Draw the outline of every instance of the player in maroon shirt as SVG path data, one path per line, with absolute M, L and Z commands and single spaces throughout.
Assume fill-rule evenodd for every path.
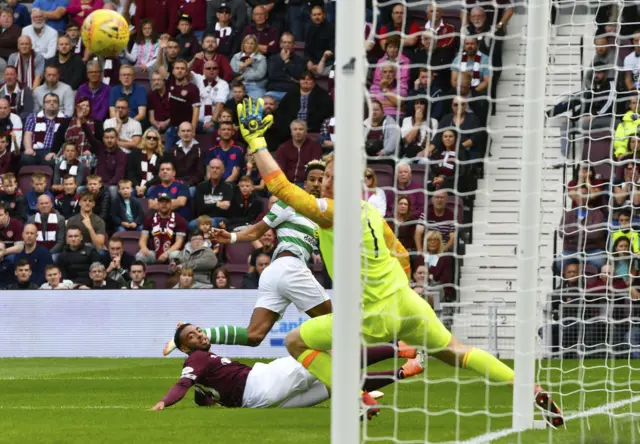
M 190 356 L 185 360 L 180 379 L 159 402 L 155 404 L 152 410 L 161 410 L 182 400 L 191 386 L 196 385 L 195 398 L 196 403 L 201 406 L 210 406 L 216 403 L 226 407 L 265 408 L 270 407 L 292 408 L 313 406 L 328 399 L 329 395 L 326 386 L 316 379 L 299 363 L 291 357 L 277 359 L 266 364 L 258 362 L 252 367 L 219 356 L 209 351 L 211 346 L 210 340 L 199 327 L 187 323 L 178 326 L 174 336 L 174 342 L 179 349 Z M 405 377 L 401 369 L 390 372 L 368 373 L 363 389 L 368 391 L 375 390 Z M 371 365 L 382 360 L 393 358 L 395 349 L 392 345 L 386 345 L 367 349 L 367 364 Z

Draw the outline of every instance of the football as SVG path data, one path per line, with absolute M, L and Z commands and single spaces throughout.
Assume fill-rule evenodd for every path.
M 122 15 L 114 11 L 103 9 L 94 11 L 85 20 L 82 27 L 82 40 L 91 53 L 103 57 L 110 57 L 117 56 L 120 52 L 126 48 L 129 40 L 129 25 Z

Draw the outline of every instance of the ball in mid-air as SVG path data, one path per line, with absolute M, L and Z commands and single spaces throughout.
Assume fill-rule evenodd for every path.
M 112 10 L 101 9 L 93 12 L 85 19 L 82 28 L 82 40 L 91 53 L 104 57 L 112 57 L 117 55 L 126 48 L 129 40 L 129 25 L 122 15 Z

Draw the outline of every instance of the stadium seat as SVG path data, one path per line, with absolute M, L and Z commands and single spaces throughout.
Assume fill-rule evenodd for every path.
M 139 250 L 138 242 L 141 234 L 139 231 L 126 231 L 122 232 L 118 232 L 112 237 L 122 239 L 124 246 L 124 250 L 130 254 L 135 255 Z
M 247 264 L 248 258 L 250 256 L 254 249 L 251 243 L 243 242 L 231 244 L 225 246 L 225 256 L 228 264 Z
M 296 42 L 294 48 L 294 53 L 299 56 L 305 58 L 304 52 L 305 48 L 305 43 L 303 42 Z
M 25 193 L 32 189 L 31 182 L 31 175 L 35 173 L 41 173 L 47 176 L 48 188 L 50 188 L 52 183 L 53 170 L 48 166 L 23 166 L 19 171 L 17 179 L 18 179 L 18 184 L 22 192 Z
M 156 284 L 156 289 L 165 289 L 167 281 L 172 275 L 167 264 L 153 264 L 147 266 L 146 279 L 153 280 Z
M 425 182 L 425 177 L 427 174 L 426 169 L 424 164 L 411 164 L 412 178 L 412 182 L 426 189 Z
M 139 203 L 141 204 L 142 210 L 144 215 L 147 215 L 149 211 L 148 202 L 149 201 L 145 198 L 138 198 Z
M 377 178 L 378 187 L 390 187 L 394 186 L 394 172 L 393 167 L 387 164 L 372 164 L 367 166 L 372 169 L 375 173 Z
M 464 205 L 463 200 L 460 196 L 456 196 L 448 195 L 446 207 L 452 211 L 457 219 L 458 224 L 463 224 L 464 209 Z
M 244 264 L 229 264 L 225 266 L 229 272 L 230 276 L 231 286 L 237 289 L 242 288 L 242 282 L 244 274 L 248 271 L 248 265 Z
M 588 160 L 593 163 L 593 167 L 596 174 L 600 175 L 601 178 L 607 182 L 609 182 L 611 178 L 612 165 L 610 161 L 612 157 L 612 146 L 611 131 L 599 132 L 591 132 L 589 140 L 585 141 L 585 146 L 583 152 L 583 160 Z

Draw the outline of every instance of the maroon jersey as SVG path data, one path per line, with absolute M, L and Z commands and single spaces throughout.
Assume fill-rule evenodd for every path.
M 169 100 L 170 125 L 176 127 L 185 122 L 191 122 L 193 113 L 193 107 L 200 107 L 200 95 L 198 87 L 191 83 L 188 83 L 184 85 L 173 85 L 169 87 L 168 101 Z
M 214 400 L 225 407 L 242 407 L 244 390 L 248 376 L 252 369 L 246 365 L 218 356 L 211 352 L 198 350 L 192 353 L 186 360 L 179 380 L 161 401 L 167 406 L 174 404 L 183 398 L 191 386 L 196 385 L 205 392 L 211 394 Z
M 23 224 L 20 220 L 13 218 L 9 218 L 8 224 L 4 227 L 0 226 L 0 241 L 5 242 L 5 247 L 10 247 L 16 242 L 22 241 Z
M 173 211 L 168 218 L 162 218 L 158 212 L 147 216 L 143 224 L 143 232 L 149 235 L 148 249 L 155 251 L 157 259 L 175 243 L 178 236 L 186 237 L 187 229 L 187 224 L 184 218 Z

